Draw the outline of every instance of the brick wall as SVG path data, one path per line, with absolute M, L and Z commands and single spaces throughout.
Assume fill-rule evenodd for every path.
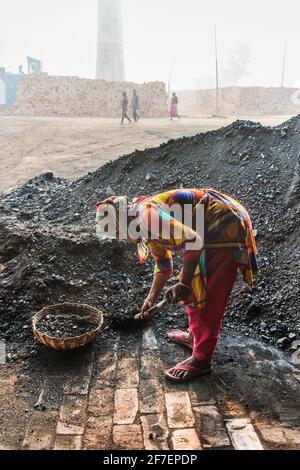
M 122 92 L 127 91 L 131 103 L 133 89 L 136 88 L 140 96 L 140 105 L 141 115 L 147 117 L 162 117 L 167 115 L 167 95 L 164 82 L 153 82 L 140 84 L 117 82 L 108 82 L 101 80 L 84 79 L 76 77 L 50 76 L 43 74 L 36 76 L 27 76 L 20 84 L 17 91 L 17 100 L 14 113 L 24 115 L 48 115 L 71 116 L 87 116 L 116 117 L 120 115 L 120 105 Z
M 273 115 L 279 114 L 286 115 L 295 115 L 300 113 L 300 93 L 296 94 L 298 99 L 294 103 L 292 98 L 298 91 L 292 88 L 274 88 L 252 87 L 229 87 L 220 89 L 219 100 L 219 115 L 238 116 Z M 216 92 L 213 88 L 207 90 L 187 90 L 178 92 L 179 104 L 179 110 L 182 114 L 207 116 L 216 114 Z

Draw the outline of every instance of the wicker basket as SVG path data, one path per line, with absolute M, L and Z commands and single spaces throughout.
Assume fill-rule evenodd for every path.
M 33 317 L 32 323 L 33 333 L 37 340 L 49 348 L 57 350 L 70 350 L 86 346 L 88 344 L 94 341 L 101 330 L 103 325 L 103 314 L 95 308 L 85 305 L 67 303 L 63 304 L 48 306 L 44 308 Z M 38 330 L 38 321 L 50 314 L 65 314 L 63 315 L 74 314 L 81 316 L 86 316 L 88 315 L 97 319 L 99 323 L 97 328 L 82 335 L 81 336 L 65 338 L 59 338 L 51 337 L 43 333 Z

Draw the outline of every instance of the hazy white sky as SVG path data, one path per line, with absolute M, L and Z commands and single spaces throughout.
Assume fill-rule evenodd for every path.
M 123 0 L 124 36 L 127 80 L 139 82 L 154 80 L 168 80 L 171 61 L 175 61 L 173 89 L 192 88 L 213 85 L 214 69 L 214 23 L 218 27 L 220 67 L 225 67 L 233 53 L 241 46 L 248 45 L 250 54 L 249 73 L 240 78 L 239 85 L 257 85 L 280 86 L 284 44 L 288 42 L 288 50 L 286 76 L 286 86 L 299 85 L 300 79 L 300 0 Z M 49 74 L 72 75 L 94 78 L 95 74 L 97 39 L 97 0 L 0 0 L 0 65 L 13 72 L 17 70 L 19 64 L 23 63 L 25 68 L 27 55 L 42 59 L 45 69 Z M 221 85 L 229 85 L 226 74 L 221 73 Z

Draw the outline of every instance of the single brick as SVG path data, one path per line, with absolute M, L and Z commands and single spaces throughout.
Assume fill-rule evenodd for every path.
M 137 362 L 135 357 L 124 357 L 119 360 L 117 368 L 117 388 L 129 389 L 132 388 L 137 388 L 139 384 L 139 372 L 137 366 Z
M 64 393 L 67 394 L 74 395 L 78 394 L 83 395 L 88 395 L 89 388 L 92 375 L 93 367 L 93 363 L 89 363 L 85 370 L 69 378 L 64 388 Z
M 104 417 L 100 419 L 95 417 L 90 417 L 86 424 L 86 428 L 84 436 L 83 445 L 84 450 L 107 450 L 112 448 L 112 431 L 113 427 L 112 418 Z
M 233 447 L 237 450 L 263 450 L 261 443 L 252 425 L 248 419 L 234 419 L 227 422 L 226 425 Z
M 170 428 L 184 428 L 193 427 L 195 424 L 195 420 L 192 411 L 190 399 L 188 392 L 180 392 L 168 392 L 165 394 L 167 414 L 168 420 L 168 424 Z
M 205 405 L 215 405 L 215 400 L 213 395 L 213 391 L 212 382 L 210 377 L 202 377 L 201 380 L 197 380 L 192 382 L 188 385 L 191 401 L 193 407 Z
M 183 450 L 181 451 L 188 450 L 201 450 L 201 444 L 195 429 L 179 429 L 174 431 L 172 437 L 172 441 L 173 449 L 178 451 Z
M 115 391 L 115 403 L 114 424 L 133 424 L 136 418 L 139 406 L 138 405 L 138 394 L 137 389 L 119 389 Z
M 124 426 L 120 425 L 114 426 L 113 431 L 113 437 L 114 449 L 129 450 L 141 450 L 144 448 L 143 443 L 143 436 L 141 426 L 136 424 L 128 425 Z
M 81 396 L 65 395 L 61 406 L 59 419 L 61 423 L 70 424 L 72 425 L 84 427 L 86 417 L 87 401 L 85 397 Z
M 151 379 L 149 380 L 142 380 L 140 383 L 140 412 L 144 414 L 152 414 L 159 413 L 163 412 L 164 408 L 164 394 L 163 387 L 160 382 L 156 379 Z
M 142 353 L 141 360 L 141 367 L 140 371 L 141 379 L 161 378 L 163 374 L 163 367 L 159 357 L 158 357 L 150 351 L 146 351 Z
M 197 429 L 201 437 L 201 440 L 204 448 L 212 448 L 229 447 L 230 443 L 225 426 L 223 423 L 222 417 L 219 412 L 216 406 L 210 405 L 208 406 L 203 406 L 195 408 L 193 410 L 196 417 Z
M 99 357 L 97 361 L 97 367 L 96 380 L 100 386 L 104 387 L 106 386 L 110 386 L 113 381 L 114 381 L 116 377 L 117 355 L 114 351 L 113 353 L 109 353 Z
M 89 396 L 88 411 L 92 415 L 101 417 L 104 416 L 110 416 L 113 414 L 114 406 L 114 390 L 108 387 L 104 388 L 99 387 L 98 383 L 96 383 L 96 386 L 92 388 Z
M 169 450 L 168 442 L 167 441 L 169 433 L 163 414 L 150 414 L 141 416 L 142 427 L 143 429 L 144 446 L 146 450 Z

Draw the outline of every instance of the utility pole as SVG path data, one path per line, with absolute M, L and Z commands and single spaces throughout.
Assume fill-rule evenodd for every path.
M 282 89 L 284 86 L 285 73 L 286 65 L 287 49 L 287 44 L 285 44 L 284 50 L 283 65 L 282 73 L 281 84 Z
M 218 51 L 217 32 L 217 27 L 215 24 L 215 50 L 216 68 L 216 116 L 218 116 L 219 112 L 219 76 L 218 57 Z

